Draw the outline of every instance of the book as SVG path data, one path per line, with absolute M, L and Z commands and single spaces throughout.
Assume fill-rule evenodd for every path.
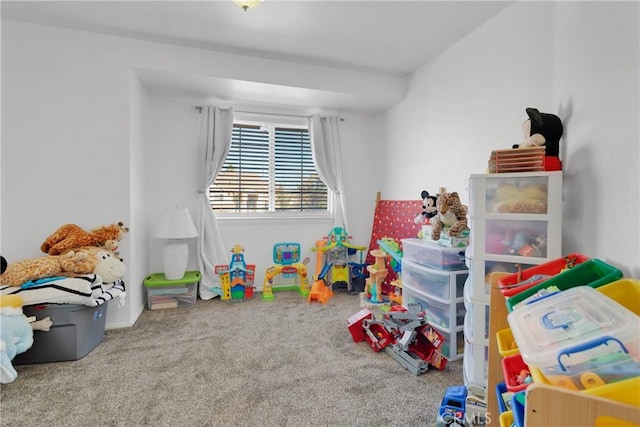
M 152 303 L 150 307 L 151 310 L 159 309 L 174 308 L 178 307 L 178 302 L 175 300 L 171 301 L 156 302 Z

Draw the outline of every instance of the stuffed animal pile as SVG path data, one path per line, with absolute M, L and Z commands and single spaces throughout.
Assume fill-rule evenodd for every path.
M 87 232 L 83 231 L 80 227 L 70 224 L 61 227 L 43 243 L 42 248 L 55 252 L 64 251 L 60 254 L 36 257 L 10 263 L 0 276 L 0 296 L 17 295 L 22 297 L 25 305 L 44 304 L 81 304 L 94 307 L 112 299 L 118 298 L 120 304 L 124 304 L 126 293 L 123 279 L 126 272 L 125 265 L 113 249 L 117 246 L 117 242 L 128 230 L 121 222 Z M 68 247 L 73 243 L 77 244 L 90 241 L 92 245 Z M 108 246 L 97 246 L 104 243 Z
M 46 278 L 62 276 L 71 277 L 76 275 L 93 273 L 99 275 L 104 283 L 113 283 L 124 277 L 126 270 L 123 262 L 109 249 L 91 246 L 87 246 L 68 251 L 62 255 L 45 256 L 18 261 L 8 265 L 6 270 L 0 277 L 0 283 L 4 285 L 17 286 L 22 286 L 26 283 Z

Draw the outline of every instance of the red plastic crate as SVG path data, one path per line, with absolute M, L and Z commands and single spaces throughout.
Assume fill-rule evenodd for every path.
M 529 373 L 529 367 L 524 361 L 519 352 L 517 354 L 503 358 L 502 361 L 502 365 L 504 378 L 507 389 L 512 392 L 517 392 L 526 389 L 532 380 Z M 527 382 L 522 381 L 519 376 L 526 376 L 524 371 L 528 374 L 531 381 Z
M 511 297 L 525 290 L 530 288 L 552 276 L 556 275 L 565 270 L 568 266 L 572 267 L 588 260 L 589 258 L 582 254 L 578 253 L 573 253 L 563 257 L 529 268 L 517 273 L 502 277 L 498 282 L 498 286 L 502 294 L 506 297 Z

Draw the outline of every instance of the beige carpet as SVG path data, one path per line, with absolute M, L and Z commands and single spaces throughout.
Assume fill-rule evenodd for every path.
M 325 305 L 315 302 L 310 304 L 295 292 L 278 292 L 271 303 L 257 298 L 245 302 L 199 301 L 192 307 L 144 312 L 132 328 L 107 331 L 105 341 L 79 361 L 17 366 L 18 380 L 2 387 L 0 394 L 0 425 L 5 426 L 301 426 L 405 426 L 434 425 L 438 406 L 446 386 L 463 383 L 461 361 L 449 363 L 443 372 L 433 368 L 416 377 L 384 352 L 374 353 L 365 342 L 354 343 L 347 328 L 347 318 L 360 310 L 358 297 L 339 292 Z

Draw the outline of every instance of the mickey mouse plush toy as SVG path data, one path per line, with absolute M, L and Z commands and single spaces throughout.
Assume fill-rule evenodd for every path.
M 559 141 L 563 134 L 563 125 L 559 117 L 553 114 L 541 113 L 537 108 L 526 108 L 526 112 L 529 118 L 523 123 L 522 127 L 525 138 L 520 144 L 513 145 L 513 148 L 524 148 L 534 146 L 545 146 L 544 171 L 551 171 L 562 170 L 562 164 L 559 158 Z
M 421 196 L 423 200 L 422 212 L 414 218 L 414 223 L 420 224 L 429 219 L 437 215 L 437 206 L 436 208 L 437 196 L 435 195 L 431 195 L 425 190 L 421 192 Z

